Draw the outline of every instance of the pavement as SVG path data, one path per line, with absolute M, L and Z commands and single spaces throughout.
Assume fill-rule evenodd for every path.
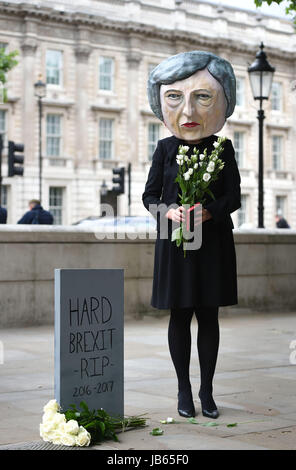
M 192 324 L 192 344 L 191 367 L 192 386 L 197 413 L 197 424 L 192 424 L 177 414 L 177 382 L 169 354 L 167 342 L 168 317 L 146 317 L 125 321 L 125 415 L 148 413 L 147 427 L 119 434 L 119 442 L 108 441 L 91 449 L 96 450 L 211 450 L 296 450 L 296 444 L 296 313 L 275 312 L 220 317 L 220 347 L 214 383 L 214 397 L 221 415 L 215 422 L 217 426 L 209 426 L 210 420 L 202 416 L 197 394 L 199 386 L 199 367 L 195 340 L 198 326 L 194 317 Z M 54 339 L 52 326 L 7 329 L 0 332 L 0 341 L 4 354 L 0 355 L 0 451 L 9 448 L 28 448 L 42 443 L 39 432 L 43 406 L 53 397 L 53 361 Z M 150 431 L 156 427 L 161 427 L 164 431 L 161 436 L 151 436 Z M 166 417 L 173 417 L 178 422 L 171 424 L 160 424 Z M 226 425 L 237 423 L 232 428 Z

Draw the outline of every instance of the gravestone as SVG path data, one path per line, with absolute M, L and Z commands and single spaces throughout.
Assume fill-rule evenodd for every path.
M 124 416 L 123 393 L 123 355 L 124 269 L 55 269 L 55 398 L 64 411 L 72 404 L 79 405 L 81 401 L 85 401 L 90 410 L 103 408 L 107 413 Z

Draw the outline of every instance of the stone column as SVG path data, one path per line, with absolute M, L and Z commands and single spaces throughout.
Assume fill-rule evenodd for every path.
M 128 71 L 128 80 L 127 113 L 127 138 L 129 161 L 132 163 L 138 163 L 139 155 L 139 128 L 140 120 L 139 107 L 140 103 L 139 96 L 139 65 L 142 59 L 140 47 L 140 38 L 136 37 L 130 37 L 130 48 L 127 55 Z
M 25 163 L 32 162 L 37 164 L 38 146 L 38 140 L 35 140 L 35 129 L 37 129 L 38 123 L 38 114 L 37 99 L 34 95 L 34 84 L 38 78 L 35 72 L 35 55 L 37 47 L 37 42 L 34 31 L 36 26 L 35 21 L 31 23 L 27 21 L 26 26 L 27 31 L 25 36 L 21 45 L 23 74 L 22 81 L 22 142 L 25 147 Z M 12 134 L 13 141 L 15 137 Z
M 88 44 L 79 44 L 75 47 L 76 65 L 76 127 L 75 131 L 76 135 L 76 145 L 75 160 L 74 164 L 76 168 L 79 166 L 87 166 L 89 161 L 88 150 L 88 83 L 88 61 L 91 48 Z

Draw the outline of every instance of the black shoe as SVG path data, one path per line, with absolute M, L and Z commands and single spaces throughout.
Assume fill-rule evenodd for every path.
M 183 393 L 185 392 L 179 392 L 178 395 L 178 411 L 179 415 L 186 418 L 194 417 L 197 415 L 196 414 L 191 392 Z
M 212 396 L 206 397 L 208 398 L 202 397 L 202 399 L 200 394 L 199 392 L 199 396 L 201 403 L 202 412 L 203 416 L 213 419 L 217 419 L 219 416 L 219 412 L 213 399 Z
M 202 409 L 202 412 L 203 416 L 213 419 L 217 419 L 219 417 L 219 413 L 218 409 L 211 411 L 205 410 L 207 409 Z

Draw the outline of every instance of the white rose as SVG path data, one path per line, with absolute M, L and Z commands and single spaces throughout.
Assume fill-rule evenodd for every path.
M 177 160 L 177 164 L 179 165 L 183 165 L 183 159 L 181 160 Z
M 192 155 L 191 158 L 192 162 L 196 162 L 197 160 L 197 156 L 196 155 Z
M 51 422 L 58 428 L 59 427 L 63 424 L 66 423 L 66 419 L 64 414 L 58 413 L 53 417 L 53 418 Z
M 59 411 L 60 407 L 56 400 L 54 399 L 52 400 L 51 400 L 44 406 L 43 410 L 44 412 L 51 411 L 55 412 Z
M 45 423 L 49 422 L 53 420 L 57 413 L 58 412 L 56 412 L 52 410 L 49 410 L 44 413 L 42 418 L 42 422 Z
M 79 446 L 89 446 L 91 440 L 91 436 L 81 425 L 80 427 L 78 435 L 77 437 L 76 435 L 76 444 Z
M 52 430 L 48 430 L 47 426 L 42 424 L 40 424 L 40 436 L 43 440 L 47 442 L 50 441 L 50 431 Z
M 62 445 L 69 446 L 75 446 L 76 444 L 76 436 L 72 435 L 74 434 L 64 433 L 66 434 L 62 434 L 60 440 Z
M 77 421 L 75 420 L 70 420 L 63 425 L 63 429 L 65 433 L 69 433 L 72 434 L 77 435 L 79 431 L 79 426 Z
M 49 433 L 56 429 L 57 426 L 56 425 L 54 421 L 52 420 L 53 421 L 49 421 L 40 424 L 40 432 L 45 433 Z
M 50 440 L 53 444 L 57 445 L 61 445 L 62 444 L 62 440 L 63 434 L 58 430 L 57 430 L 50 434 Z
M 189 146 L 182 146 L 182 150 L 183 152 L 187 152 L 189 150 Z
M 190 179 L 190 175 L 187 171 L 185 174 L 184 172 L 184 176 L 183 174 L 185 181 L 188 181 Z
M 214 142 L 213 145 L 216 149 L 220 144 L 219 142 Z
M 209 173 L 205 173 L 203 176 L 203 180 L 207 182 L 208 181 L 210 180 L 211 176 Z
M 198 163 L 195 163 L 194 165 L 194 169 L 197 169 L 198 167 Z
M 206 157 L 205 156 L 204 154 L 200 154 L 200 160 L 202 160 Z
M 215 168 L 215 164 L 214 162 L 210 162 L 208 165 L 207 170 L 209 172 L 213 172 Z
M 189 157 L 186 155 L 185 154 L 184 159 L 186 162 L 189 160 Z
M 174 418 L 170 417 L 168 417 L 166 421 L 168 422 L 166 423 L 174 423 L 175 419 L 174 421 Z
M 188 171 L 189 175 L 192 175 L 193 171 L 193 168 L 189 168 Z

